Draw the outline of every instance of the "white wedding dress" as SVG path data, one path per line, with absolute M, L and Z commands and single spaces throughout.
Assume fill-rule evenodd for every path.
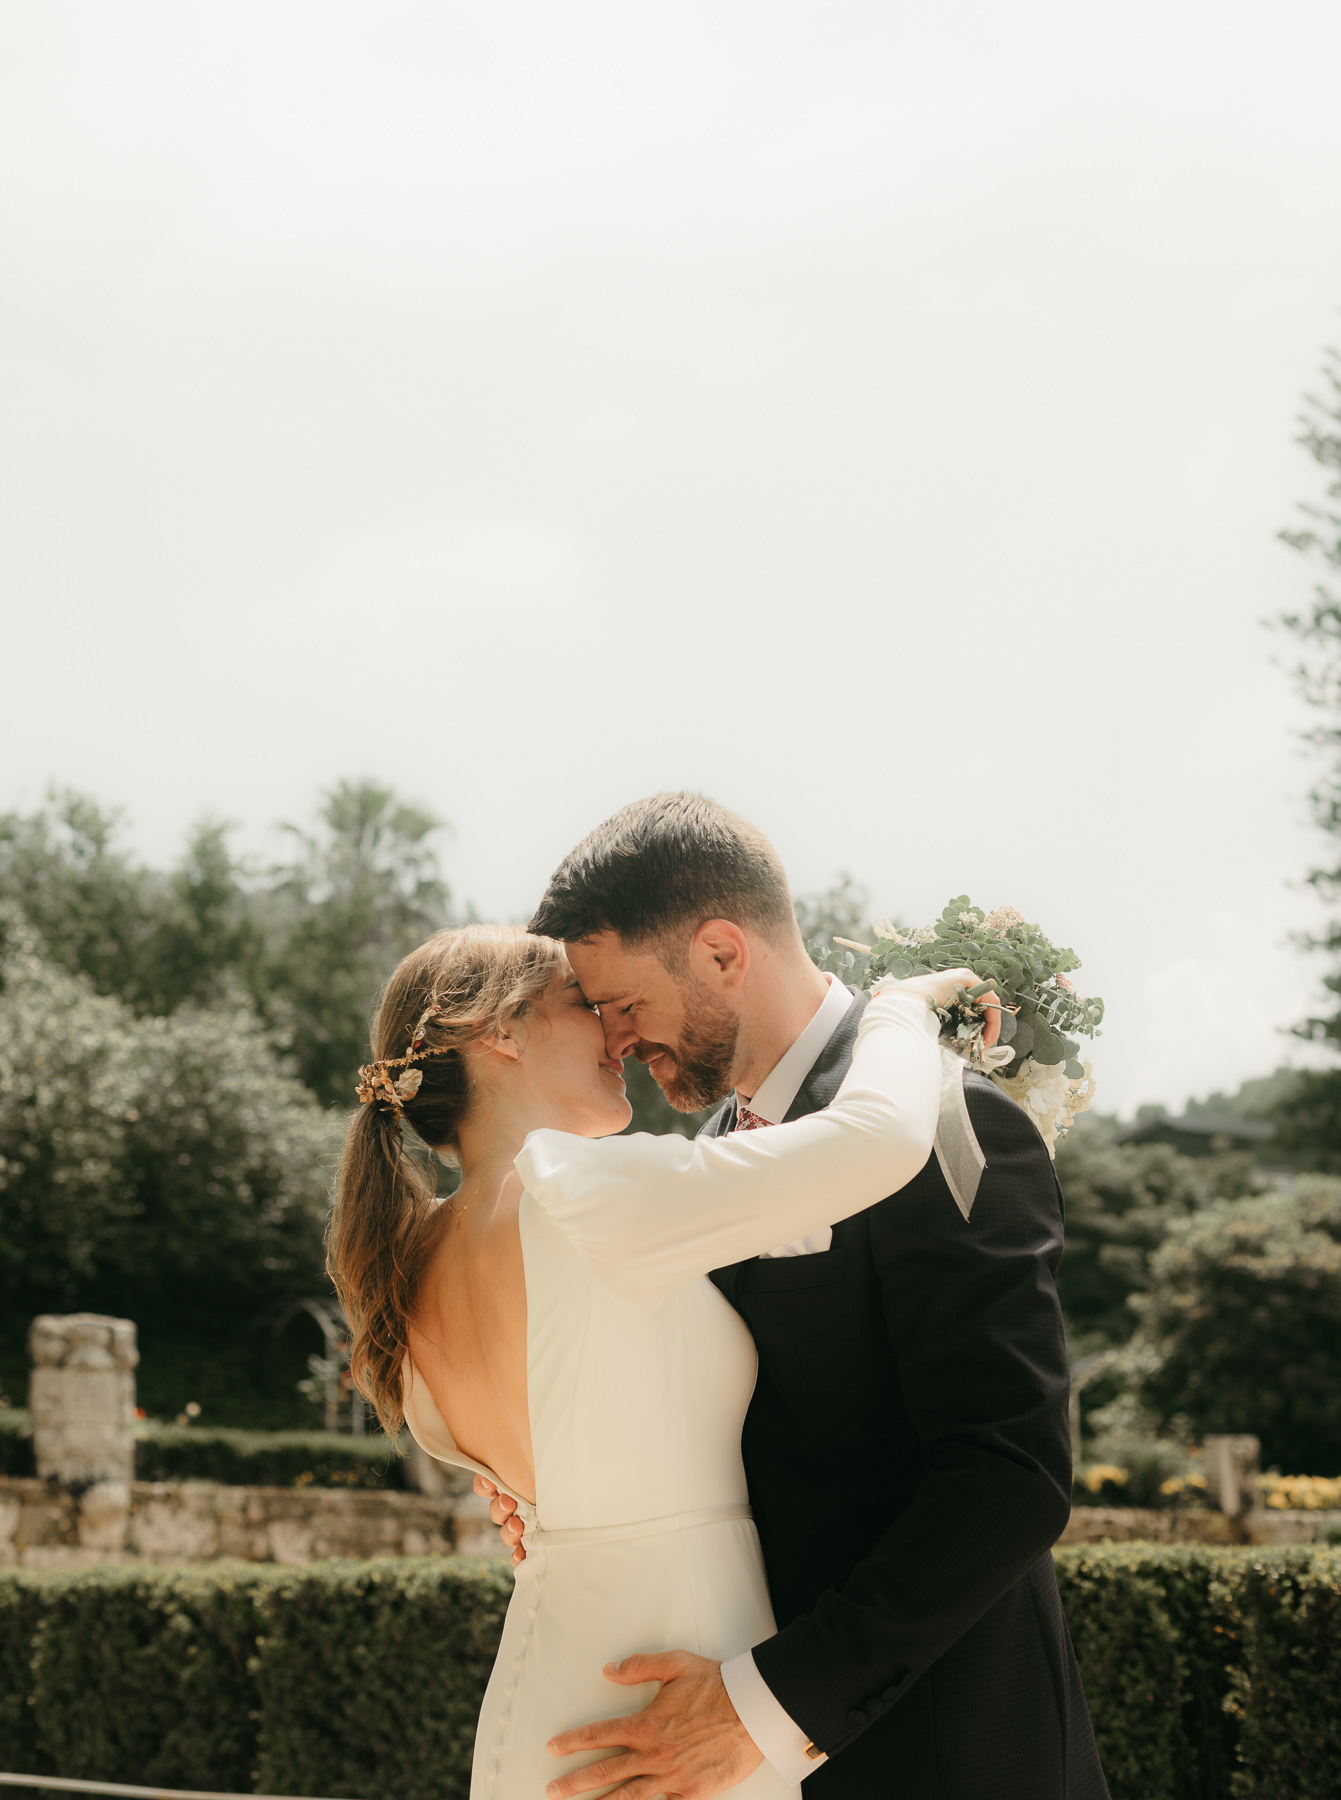
M 863 1210 L 910 1181 L 931 1154 L 942 1084 L 935 1020 L 921 996 L 893 991 L 875 999 L 863 1016 L 850 1072 L 830 1108 L 794 1123 L 713 1139 L 639 1135 L 592 1141 L 553 1131 L 532 1132 L 516 1164 L 525 1186 L 519 1218 L 526 1284 L 528 1393 L 537 1500 L 520 1504 L 526 1547 L 480 1716 L 474 1755 L 471 1800 L 542 1800 L 545 1783 L 606 1751 L 560 1760 L 547 1755 L 545 1741 L 560 1730 L 642 1709 L 656 1686 L 622 1687 L 603 1679 L 602 1664 L 632 1652 L 683 1649 L 723 1661 L 743 1652 L 775 1630 L 740 1451 L 741 1428 L 757 1372 L 750 1332 L 705 1274 Z M 499 1478 L 458 1450 L 420 1374 L 407 1359 L 404 1396 L 406 1423 L 424 1451 L 444 1462 Z M 765 1763 L 734 1792 L 746 1800 L 796 1800 L 796 1792 Z

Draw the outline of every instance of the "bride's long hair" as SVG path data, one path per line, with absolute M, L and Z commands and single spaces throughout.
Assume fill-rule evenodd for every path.
M 543 994 L 562 965 L 562 945 L 515 927 L 472 925 L 439 932 L 401 961 L 386 984 L 370 1031 L 374 1061 L 360 1072 L 360 1105 L 347 1131 L 326 1236 L 327 1266 L 350 1328 L 350 1365 L 353 1380 L 374 1408 L 388 1436 L 396 1439 L 403 1424 L 402 1367 L 408 1348 L 407 1322 L 441 1215 L 433 1167 L 423 1145 L 453 1160 L 473 1096 L 467 1055 L 471 1046 L 527 1012 Z

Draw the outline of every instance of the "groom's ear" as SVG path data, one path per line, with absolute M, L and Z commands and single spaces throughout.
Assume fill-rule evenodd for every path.
M 745 934 L 734 922 L 724 919 L 709 919 L 700 925 L 691 940 L 689 958 L 691 970 L 700 981 L 719 993 L 738 993 L 743 986 L 751 964 L 751 950 Z

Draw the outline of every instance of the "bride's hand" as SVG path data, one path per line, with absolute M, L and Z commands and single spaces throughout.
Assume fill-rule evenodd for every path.
M 885 986 L 885 990 L 908 991 L 920 993 L 931 999 L 938 1008 L 947 1007 L 959 988 L 971 989 L 979 985 L 979 978 L 971 969 L 959 968 L 911 977 Z M 1001 1011 L 999 999 L 994 990 L 989 989 L 971 1003 L 984 1012 L 984 1026 L 983 1043 L 985 1048 L 992 1048 L 999 1039 Z
M 492 1522 L 499 1527 L 504 1549 L 511 1551 L 511 1560 L 515 1567 L 526 1558 L 526 1550 L 523 1543 L 524 1521 L 516 1516 L 517 1504 L 513 1497 L 504 1493 L 485 1477 L 477 1474 L 472 1485 L 476 1494 L 490 1501 L 489 1511 Z

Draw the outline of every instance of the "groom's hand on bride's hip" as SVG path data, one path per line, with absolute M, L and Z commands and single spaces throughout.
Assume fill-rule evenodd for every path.
M 661 1682 L 658 1696 L 641 1712 L 563 1732 L 548 1742 L 548 1751 L 558 1757 L 604 1749 L 612 1753 L 548 1784 L 545 1800 L 567 1800 L 591 1790 L 610 1787 L 609 1800 L 645 1800 L 664 1795 L 669 1800 L 709 1800 L 744 1781 L 764 1759 L 739 1719 L 723 1684 L 719 1662 L 683 1651 L 656 1654 L 636 1654 L 604 1667 L 605 1678 L 623 1686 Z
M 475 1475 L 473 1486 L 476 1494 L 489 1500 L 489 1512 L 492 1522 L 499 1527 L 504 1548 L 511 1551 L 511 1557 L 514 1567 L 525 1560 L 526 1552 L 523 1542 L 524 1522 L 517 1514 L 517 1502 L 513 1497 L 504 1493 L 492 1482 L 482 1475 Z

